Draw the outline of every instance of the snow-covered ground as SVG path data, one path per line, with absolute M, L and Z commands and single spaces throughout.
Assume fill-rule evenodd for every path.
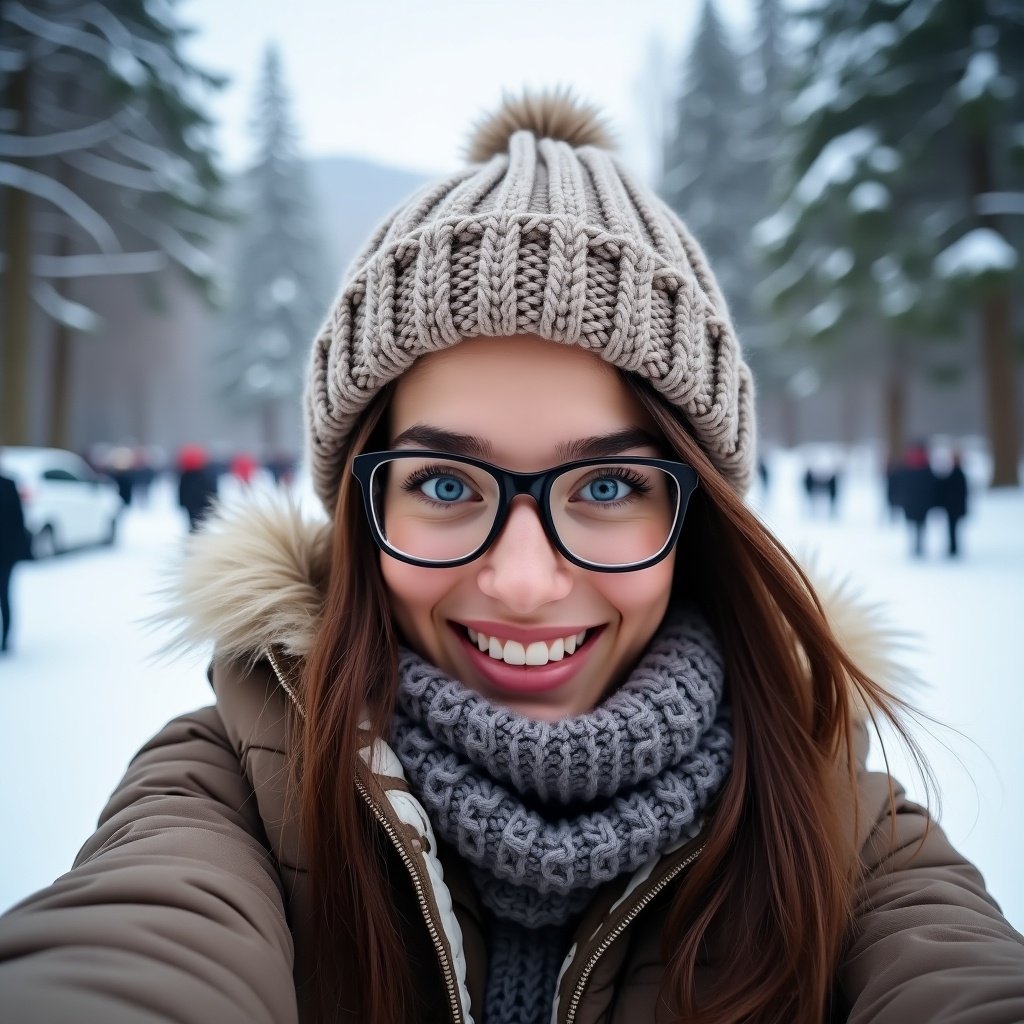
M 941 821 L 957 846 L 981 867 L 991 890 L 1016 928 L 1024 929 L 1024 887 L 1017 857 L 1024 846 L 1024 699 L 1024 492 L 973 494 L 972 514 L 963 528 L 964 557 L 955 562 L 943 557 L 943 525 L 937 518 L 929 524 L 927 558 L 912 561 L 904 524 L 887 522 L 869 453 L 859 453 L 850 461 L 836 519 L 806 513 L 799 484 L 803 456 L 782 452 L 771 458 L 771 488 L 751 498 L 770 527 L 799 555 L 816 557 L 820 567 L 850 575 L 870 600 L 890 604 L 892 623 L 919 635 L 906 661 L 928 683 L 915 697 L 920 707 L 945 725 L 916 731 L 930 758 L 941 789 Z M 15 653 L 0 662 L 0 819 L 5 825 L 0 847 L 0 911 L 66 870 L 133 752 L 170 717 L 212 701 L 203 660 L 154 661 L 162 637 L 139 624 L 159 606 L 153 595 L 161 572 L 179 553 L 185 530 L 166 485 L 157 485 L 149 507 L 128 510 L 117 548 L 78 553 L 19 567 L 15 573 Z M 894 771 L 917 796 L 922 790 L 896 749 L 889 749 Z M 984 468 L 968 465 L 977 480 Z

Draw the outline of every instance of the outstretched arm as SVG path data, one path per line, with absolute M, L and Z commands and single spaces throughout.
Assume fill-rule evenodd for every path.
M 856 926 L 839 976 L 847 1003 L 849 1024 L 905 1024 L 909 1021 L 927 1021 L 931 1024 L 1010 1024 L 1024 1020 L 1024 938 L 1010 926 L 987 891 L 979 871 L 955 851 L 944 834 L 921 807 L 908 801 L 899 790 L 893 814 L 886 806 L 862 852 L 865 871 L 855 907 Z
M 286 1024 L 297 1020 L 292 972 L 292 939 L 286 922 L 280 880 L 266 845 L 254 797 L 213 707 L 174 720 L 139 752 L 102 814 L 98 830 L 83 847 L 71 871 L 0 918 L 0 1001 L 5 1022 L 102 1020 L 107 1024 L 172 1021 L 192 1024 Z

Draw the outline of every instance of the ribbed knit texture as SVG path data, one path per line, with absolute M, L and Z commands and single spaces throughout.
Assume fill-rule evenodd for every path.
M 406 649 L 400 653 L 398 702 L 392 730 L 393 746 L 436 831 L 466 859 L 492 925 L 487 1020 L 502 1023 L 546 1020 L 571 922 L 586 908 L 596 887 L 639 868 L 675 842 L 697 834 L 702 813 L 720 789 L 731 761 L 732 745 L 728 711 L 721 706 L 724 678 L 722 656 L 710 627 L 696 609 L 674 609 L 627 680 L 597 710 L 555 723 L 535 721 L 492 703 Z M 539 1017 L 529 1008 L 536 1004 L 545 1010 Z
M 520 129 L 511 133 L 506 151 L 421 190 L 382 224 L 352 267 L 313 347 L 306 392 L 308 456 L 315 489 L 331 515 L 342 468 L 342 447 L 359 413 L 385 384 L 401 375 L 420 355 L 452 346 L 467 337 L 531 334 L 596 352 L 615 366 L 637 373 L 683 412 L 712 461 L 741 494 L 752 479 L 755 451 L 752 379 L 740 351 L 723 298 L 701 250 L 678 217 L 608 151 L 593 145 L 576 146 Z

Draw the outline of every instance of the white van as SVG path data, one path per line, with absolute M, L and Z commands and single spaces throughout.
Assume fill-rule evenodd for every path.
M 0 472 L 14 480 L 21 496 L 26 527 L 31 535 L 34 558 L 45 557 L 68 549 L 96 544 L 112 544 L 116 539 L 118 519 L 124 504 L 112 480 L 93 471 L 83 459 L 74 453 L 60 449 L 25 447 L 3 447 L 0 451 Z

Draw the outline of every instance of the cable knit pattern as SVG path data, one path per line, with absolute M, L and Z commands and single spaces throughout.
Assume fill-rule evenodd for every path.
M 540 964 L 559 960 L 551 946 L 565 925 L 585 909 L 595 888 L 645 864 L 675 842 L 698 833 L 702 814 L 722 785 L 731 762 L 732 740 L 728 711 L 722 704 L 725 671 L 716 638 L 700 613 L 690 607 L 672 610 L 629 678 L 595 711 L 553 724 L 533 721 L 492 703 L 404 648 L 400 654 L 398 700 L 392 727 L 392 745 L 437 832 L 468 861 L 482 901 L 492 915 L 501 954 L 495 964 L 532 954 Z M 507 993 L 519 984 L 502 975 L 496 989 Z M 500 1013 L 497 1021 L 541 1019 Z
M 445 747 L 456 750 L 494 779 L 523 795 L 532 794 L 549 803 L 590 802 L 599 797 L 611 797 L 680 763 L 711 727 L 719 703 L 724 667 L 712 632 L 700 615 L 678 614 L 671 627 L 657 635 L 627 681 L 593 712 L 553 724 L 526 718 L 498 705 L 468 699 L 464 685 L 443 675 L 408 649 L 400 654 L 399 667 L 402 681 L 397 703 L 413 723 L 414 745 L 431 747 L 425 733 Z
M 678 217 L 601 145 L 575 145 L 546 136 L 536 123 L 516 130 L 512 120 L 506 151 L 419 191 L 381 227 L 352 267 L 313 347 L 306 390 L 308 457 L 316 490 L 331 515 L 340 477 L 342 447 L 360 412 L 383 386 L 400 375 L 421 355 L 451 346 L 468 337 L 528 334 L 594 351 L 616 367 L 637 373 L 684 413 L 711 460 L 741 494 L 751 483 L 755 451 L 752 378 L 740 350 L 724 300 L 700 248 Z

